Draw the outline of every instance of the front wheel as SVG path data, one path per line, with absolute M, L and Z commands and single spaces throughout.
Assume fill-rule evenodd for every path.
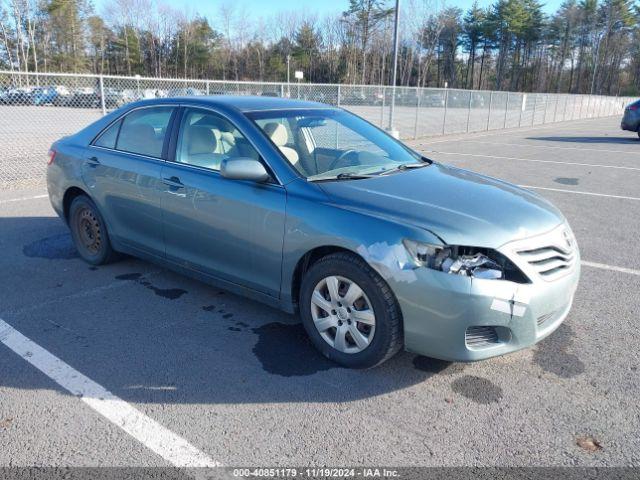
M 304 327 L 315 347 L 328 358 L 346 367 L 353 368 L 368 368 L 373 367 L 389 359 L 401 349 L 403 342 L 401 313 L 393 292 L 383 279 L 362 259 L 354 254 L 344 253 L 336 253 L 320 259 L 306 273 L 302 281 L 300 299 L 300 311 Z
M 93 265 L 100 265 L 109 263 L 117 258 L 117 254 L 112 248 L 110 243 L 106 225 L 96 206 L 92 200 L 86 196 L 81 195 L 73 199 L 69 211 L 69 225 L 74 243 L 82 259 Z

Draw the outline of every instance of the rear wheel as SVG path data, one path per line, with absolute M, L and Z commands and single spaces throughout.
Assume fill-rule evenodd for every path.
M 117 258 L 117 254 L 112 248 L 110 243 L 106 225 L 93 201 L 84 195 L 80 195 L 72 201 L 69 211 L 69 224 L 73 240 L 79 254 L 83 260 L 93 265 L 100 265 L 109 263 Z
M 384 362 L 400 350 L 402 346 L 402 326 L 400 310 L 393 294 L 386 282 L 363 260 L 354 254 L 344 253 L 336 253 L 323 258 L 314 264 L 305 275 L 302 282 L 300 300 L 300 312 L 304 326 L 314 346 L 328 358 L 344 366 L 351 368 L 369 368 Z

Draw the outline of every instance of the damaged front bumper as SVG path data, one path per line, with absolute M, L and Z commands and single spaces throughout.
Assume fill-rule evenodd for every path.
M 406 350 L 426 356 L 452 361 L 476 361 L 512 352 L 531 346 L 553 332 L 563 321 L 569 313 L 580 274 L 579 254 L 576 247 L 576 255 L 568 272 L 552 281 L 534 277 L 531 283 L 517 283 L 503 280 L 483 279 L 448 274 L 427 269 L 416 269 L 413 281 L 394 282 L 393 288 L 403 312 Z

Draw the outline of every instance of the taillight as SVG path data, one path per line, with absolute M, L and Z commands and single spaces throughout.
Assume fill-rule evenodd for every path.
M 54 160 L 56 155 L 56 151 L 52 149 L 51 148 L 48 152 L 48 160 L 47 165 L 50 165 L 54 163 Z

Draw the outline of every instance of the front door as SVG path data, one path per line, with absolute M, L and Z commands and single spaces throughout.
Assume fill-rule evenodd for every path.
M 193 108 L 185 108 L 181 117 L 174 160 L 166 163 L 162 170 L 162 205 L 165 244 L 167 260 L 188 268 L 277 297 L 280 289 L 282 253 L 286 200 L 286 189 L 275 183 L 259 183 L 226 179 L 219 174 L 221 160 L 234 156 L 259 158 L 259 154 L 239 131 L 227 120 L 214 112 Z

